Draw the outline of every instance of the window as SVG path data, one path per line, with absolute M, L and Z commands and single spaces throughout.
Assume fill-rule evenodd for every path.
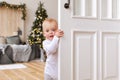
M 74 2 L 74 6 L 73 11 L 74 9 L 73 14 L 74 16 L 85 17 L 89 17 L 96 18 L 97 16 L 97 0 L 74 0 L 73 4 Z
M 120 19 L 120 0 L 73 0 L 73 16 L 76 17 L 90 18 L 94 18 L 109 19 Z
M 102 0 L 101 3 L 101 18 L 106 19 L 120 19 L 120 0 Z

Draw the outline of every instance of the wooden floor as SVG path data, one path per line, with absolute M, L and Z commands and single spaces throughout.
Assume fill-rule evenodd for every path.
M 45 63 L 44 62 L 36 61 L 37 60 L 25 63 L 21 63 L 24 64 L 26 67 L 27 65 L 27 68 L 15 69 L 4 70 L 0 70 L 0 80 L 44 80 L 44 69 Z

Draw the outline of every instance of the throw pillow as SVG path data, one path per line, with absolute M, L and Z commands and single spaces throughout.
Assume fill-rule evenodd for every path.
M 7 44 L 20 44 L 21 42 L 20 37 L 16 35 L 17 36 L 12 36 L 6 37 Z
M 6 44 L 6 40 L 4 36 L 0 36 L 0 44 Z

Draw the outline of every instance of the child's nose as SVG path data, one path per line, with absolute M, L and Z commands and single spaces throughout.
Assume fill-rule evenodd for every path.
M 50 33 L 54 33 L 55 32 L 51 30 Z

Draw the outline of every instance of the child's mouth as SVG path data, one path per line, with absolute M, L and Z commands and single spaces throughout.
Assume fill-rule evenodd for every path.
M 50 38 L 51 36 L 51 38 L 55 36 L 51 35 Z

